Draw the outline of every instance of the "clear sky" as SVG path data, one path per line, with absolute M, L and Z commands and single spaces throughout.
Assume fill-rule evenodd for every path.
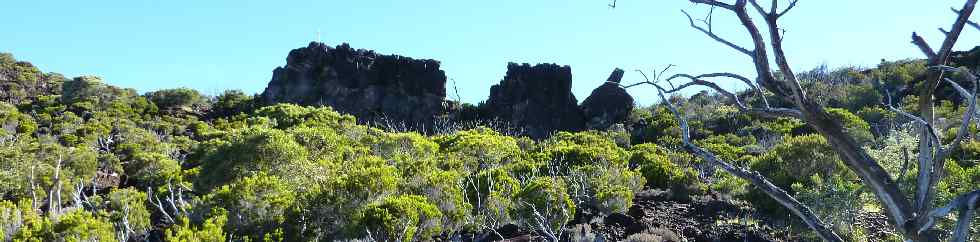
M 2 1 L 4 20 L 0 22 L 0 52 L 11 52 L 19 59 L 33 62 L 45 71 L 62 73 L 68 76 L 97 75 L 114 85 L 135 88 L 142 92 L 164 88 L 191 87 L 212 95 L 226 89 L 240 89 L 250 93 L 260 93 L 271 77 L 273 68 L 284 65 L 289 50 L 306 46 L 320 29 L 322 41 L 332 45 L 348 42 L 355 48 L 373 49 L 383 53 L 440 60 L 448 76 L 456 81 L 462 100 L 474 103 L 485 99 L 491 86 L 503 78 L 507 62 L 556 63 L 573 67 L 574 91 L 580 102 L 617 67 L 629 70 L 677 65 L 674 72 L 697 73 L 723 71 L 751 74 L 749 60 L 689 28 L 681 8 L 700 16 L 708 11 L 682 0 L 619 0 L 617 9 L 609 8 L 607 0 L 506 0 L 484 1 L 448 0 L 288 0 L 270 1 L 244 0 L 108 0 L 96 1 L 56 0 Z M 801 0 L 797 8 L 782 20 L 786 33 L 785 47 L 791 63 L 798 71 L 824 64 L 831 66 L 872 66 L 884 59 L 918 58 L 922 55 L 909 42 L 912 31 L 918 31 L 937 47 L 942 37 L 937 28 L 948 28 L 954 17 L 949 7 L 961 7 L 963 0 Z M 747 43 L 748 38 L 727 12 L 716 12 L 716 31 L 738 43 Z M 968 28 L 957 49 L 968 49 L 980 43 L 980 31 Z M 630 90 L 642 105 L 655 102 L 651 88 Z M 625 81 L 637 80 L 638 76 L 630 71 Z

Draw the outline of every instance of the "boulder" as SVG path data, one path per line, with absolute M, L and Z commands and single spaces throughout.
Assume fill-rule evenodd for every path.
M 533 138 L 545 138 L 556 131 L 577 131 L 585 128 L 583 111 L 579 109 L 577 100 L 571 91 L 572 75 L 570 67 L 553 64 L 540 64 L 536 65 L 509 63 L 507 72 L 503 80 L 491 88 L 489 99 L 484 103 L 489 112 L 498 119 L 523 130 L 526 135 Z
M 372 51 L 360 49 L 355 50 L 345 43 L 334 48 L 318 42 L 312 42 L 307 47 L 292 50 L 288 56 L 286 66 L 274 69 L 272 80 L 261 95 L 261 99 L 267 103 L 293 103 L 303 105 L 329 106 L 340 112 L 354 115 L 362 124 L 370 122 L 401 125 L 409 128 L 416 129 L 431 125 L 436 117 L 445 114 L 448 106 L 445 100 L 446 91 L 445 87 L 446 75 L 440 68 L 440 62 L 428 59 L 415 59 L 394 55 L 381 55 Z
M 612 73 L 605 83 L 593 90 L 590 96 L 582 103 L 581 108 L 583 110 L 586 120 L 586 128 L 600 130 L 605 130 L 617 123 L 625 123 L 634 107 L 634 100 L 619 83 L 624 75 L 624 70 L 617 68 Z

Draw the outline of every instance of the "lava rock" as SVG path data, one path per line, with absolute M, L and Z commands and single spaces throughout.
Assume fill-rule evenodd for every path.
M 586 128 L 590 129 L 605 130 L 615 124 L 625 122 L 634 108 L 634 100 L 619 83 L 624 75 L 623 69 L 616 68 L 611 74 L 605 83 L 594 90 L 589 97 L 585 99 L 581 106 L 586 119 Z
M 953 52 L 950 57 L 951 62 L 959 66 L 963 66 L 975 70 L 980 69 L 980 45 L 968 51 L 961 51 Z
M 489 98 L 486 102 L 486 106 L 489 112 L 500 120 L 519 128 L 529 137 L 538 139 L 547 137 L 555 131 L 578 131 L 585 128 L 585 119 L 582 111 L 578 106 L 577 100 L 571 91 L 572 75 L 570 67 L 553 64 L 540 64 L 536 65 L 509 63 L 506 75 L 502 81 L 491 88 Z
M 421 128 L 431 125 L 437 116 L 445 114 L 449 106 L 445 100 L 446 92 L 445 86 L 446 75 L 440 68 L 440 61 L 424 59 L 415 59 L 394 55 L 381 55 L 369 50 L 353 49 L 346 43 L 333 48 L 318 42 L 311 42 L 308 47 L 291 50 L 287 60 L 287 65 L 274 70 L 272 80 L 261 95 L 263 101 L 267 103 L 292 103 L 304 105 L 330 106 L 340 112 L 354 115 L 361 123 L 378 122 L 401 125 L 411 128 Z

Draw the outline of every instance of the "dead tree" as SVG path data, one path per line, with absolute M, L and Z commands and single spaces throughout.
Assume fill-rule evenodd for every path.
M 663 102 L 681 123 L 683 147 L 688 151 L 734 175 L 747 180 L 800 218 L 825 241 L 842 241 L 841 237 L 820 220 L 811 210 L 757 172 L 735 166 L 693 143 L 690 137 L 687 121 L 665 95 L 696 86 L 709 88 L 732 100 L 740 111 L 763 117 L 790 117 L 800 119 L 826 139 L 851 171 L 857 174 L 863 183 L 883 206 L 892 226 L 908 241 L 939 241 L 938 231 L 934 227 L 934 219 L 945 216 L 955 210 L 959 212 L 957 225 L 952 234 L 951 241 L 967 241 L 970 224 L 980 202 L 980 190 L 961 195 L 942 208 L 933 208 L 932 204 L 936 198 L 936 185 L 943 176 L 944 162 L 951 149 L 957 146 L 968 134 L 967 126 L 975 118 L 977 79 L 972 73 L 962 73 L 973 85 L 972 93 L 955 84 L 970 109 L 962 117 L 962 126 L 950 144 L 944 144 L 933 126 L 935 119 L 933 108 L 935 90 L 942 81 L 956 84 L 945 77 L 950 71 L 958 71 L 947 64 L 953 48 L 965 26 L 978 26 L 969 20 L 978 0 L 967 0 L 962 8 L 954 11 L 958 16 L 950 30 L 941 29 L 946 38 L 938 50 L 933 50 L 926 41 L 914 32 L 911 41 L 927 56 L 929 66 L 919 98 L 919 112 L 917 116 L 892 107 L 892 109 L 913 120 L 921 126 L 918 162 L 919 172 L 916 179 L 915 194 L 905 194 L 880 164 L 868 155 L 854 138 L 846 134 L 841 124 L 825 111 L 824 107 L 808 97 L 790 66 L 782 45 L 784 33 L 777 21 L 795 7 L 798 1 L 791 0 L 786 7 L 780 9 L 778 0 L 773 0 L 767 9 L 755 0 L 736 0 L 732 3 L 715 0 L 688 0 L 692 3 L 711 6 L 711 10 L 706 18 L 697 21 L 685 12 L 691 26 L 711 38 L 747 56 L 755 66 L 755 80 L 733 73 L 712 73 L 700 75 L 679 74 L 663 79 L 663 71 L 644 81 L 626 87 L 648 84 L 654 86 Z M 734 14 L 751 39 L 753 45 L 749 48 L 740 46 L 718 35 L 713 31 L 711 15 L 717 10 Z M 736 94 L 722 88 L 711 80 L 720 78 L 732 79 L 745 83 L 762 101 L 761 107 L 754 107 L 742 102 Z M 767 96 L 790 104 L 790 107 L 771 107 Z M 761 16 L 763 21 L 761 25 L 754 21 L 753 14 Z M 675 86 L 673 81 L 682 79 L 687 81 Z

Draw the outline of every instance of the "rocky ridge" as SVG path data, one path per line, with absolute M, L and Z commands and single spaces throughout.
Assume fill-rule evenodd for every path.
M 474 120 L 460 120 L 460 104 L 446 100 L 446 76 L 438 61 L 429 59 L 416 59 L 395 55 L 382 55 L 369 50 L 355 49 L 346 44 L 333 47 L 313 41 L 306 47 L 292 50 L 288 55 L 286 65 L 275 69 L 271 80 L 260 98 L 266 103 L 293 103 L 303 105 L 329 106 L 338 111 L 354 115 L 363 123 L 398 124 L 409 129 L 428 131 L 440 120 L 467 121 Z M 624 73 L 619 68 L 580 105 L 572 92 L 572 67 L 553 64 L 526 64 L 509 63 L 504 78 L 491 88 L 487 101 L 478 108 L 483 115 L 474 119 L 501 121 L 522 131 L 522 134 L 534 138 L 545 138 L 558 131 L 578 131 L 588 129 L 606 129 L 615 124 L 624 122 L 633 108 L 633 98 L 618 84 Z

